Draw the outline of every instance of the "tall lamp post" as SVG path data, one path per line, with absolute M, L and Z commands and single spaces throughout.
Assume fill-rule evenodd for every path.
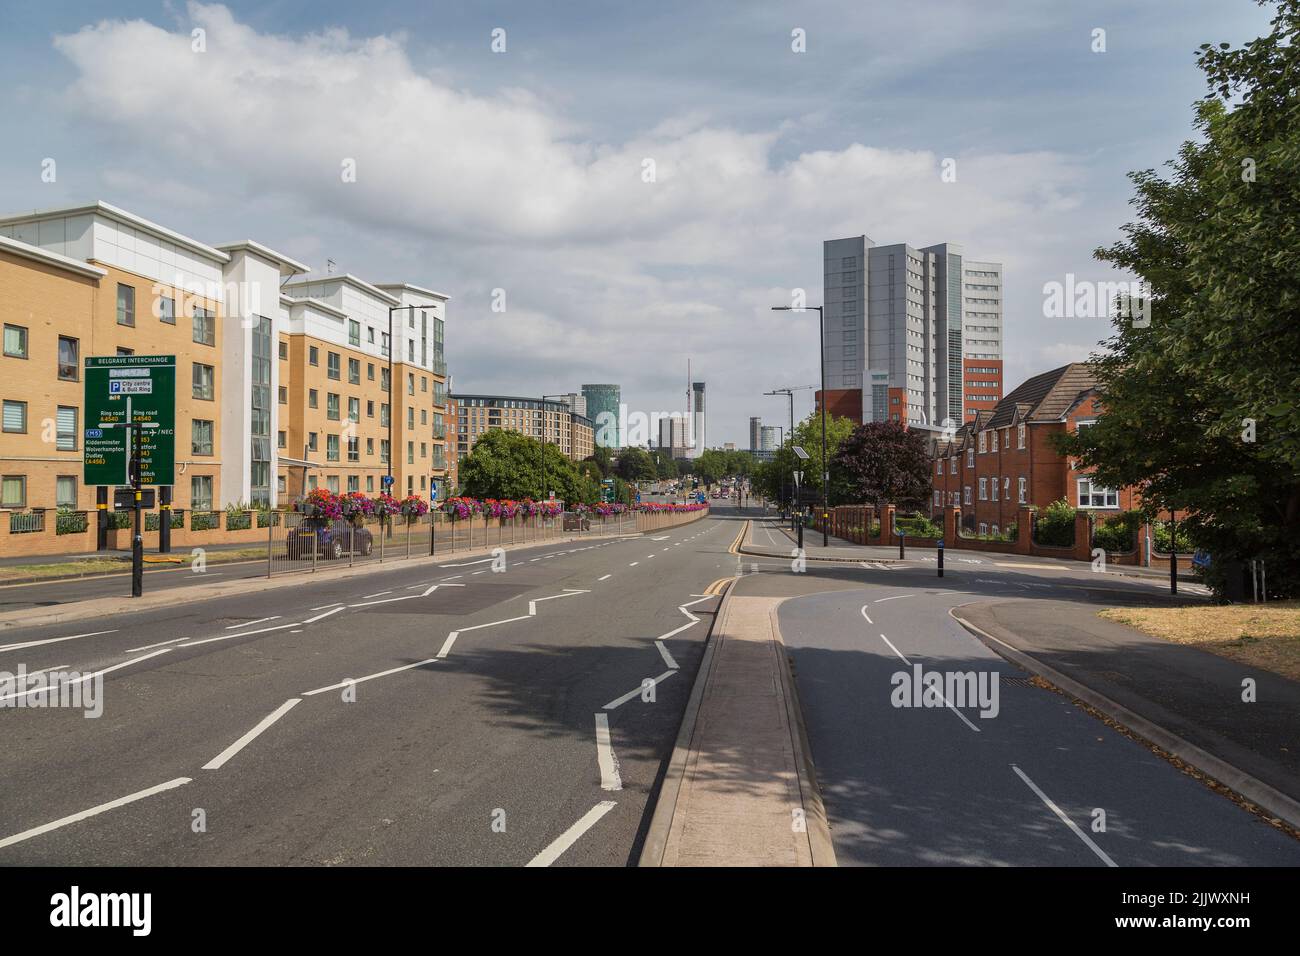
M 568 397 L 566 392 L 561 394 L 547 395 L 541 395 L 541 409 L 540 413 L 542 425 L 541 448 L 540 461 L 542 486 L 539 501 L 547 500 L 545 454 L 545 448 L 547 444 L 546 427 L 546 404 L 549 399 Z
M 826 420 L 826 409 L 827 401 L 825 371 L 824 326 L 824 308 L 820 306 L 808 306 L 797 309 L 792 306 L 771 307 L 773 311 L 797 311 L 816 310 L 819 315 L 820 388 L 821 394 L 822 469 L 822 501 L 823 547 L 829 546 L 829 536 L 827 520 L 828 506 L 829 464 L 827 455 Z
M 395 348 L 395 342 L 393 320 L 394 313 L 401 310 L 426 309 L 436 307 L 431 303 L 391 306 L 388 310 L 388 332 L 387 361 L 389 396 L 388 439 L 389 460 L 388 465 L 389 476 L 395 484 L 395 463 L 396 451 L 393 440 L 393 423 L 396 413 L 396 384 L 394 380 L 394 366 L 393 355 Z

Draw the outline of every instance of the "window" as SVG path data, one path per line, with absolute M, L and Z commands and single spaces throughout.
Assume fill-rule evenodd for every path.
M 355 437 L 349 437 L 347 441 L 347 456 L 349 462 L 359 462 L 360 458 L 359 439 Z
M 78 447 L 78 408 L 74 406 L 56 406 L 56 449 L 60 451 L 76 451 Z
M 390 351 L 390 337 L 388 333 L 381 333 L 381 355 L 388 358 Z
M 943 471 L 942 464 L 942 460 L 936 460 L 936 475 L 942 475 Z
M 157 301 L 157 316 L 161 322 L 172 325 L 176 325 L 175 310 L 175 302 L 174 298 L 167 296 L 160 296 Z
M 987 433 L 983 431 L 981 431 L 978 436 L 978 443 L 979 453 L 982 454 L 986 453 L 987 449 L 986 437 Z
M 327 378 L 334 380 L 340 380 L 340 355 L 330 351 L 327 355 Z
M 1017 425 L 1017 449 L 1024 449 L 1025 445 L 1026 425 L 1022 423 Z
M 313 366 L 319 366 L 319 351 L 317 346 L 309 346 L 308 354 L 309 364 Z
M 348 492 L 354 492 L 359 491 L 359 476 L 355 475 L 349 475 L 347 478 L 347 488 Z
M 331 434 L 326 436 L 326 455 L 327 461 L 334 462 L 339 461 L 339 436 Z
M 327 419 L 336 421 L 340 420 L 340 396 L 335 393 L 327 393 Z
M 933 493 L 933 503 L 936 507 L 940 505 L 941 496 L 941 492 L 936 489 Z
M 1096 424 L 1096 419 L 1084 419 L 1076 422 L 1076 431 L 1081 432 L 1086 428 L 1090 427 Z
M 309 491 L 318 489 L 318 476 L 312 474 L 307 476 L 307 488 Z
M 386 464 L 389 462 L 390 454 L 390 447 L 387 439 L 380 439 L 380 462 Z
M 366 489 L 367 493 L 372 493 L 374 490 L 374 475 L 366 475 Z
M 979 526 L 979 535 L 983 536 L 988 534 L 988 527 L 987 523 L 981 522 Z
M 373 456 L 374 452 L 374 438 L 366 438 L 366 453 L 368 457 Z
M 117 287 L 117 324 L 134 327 L 135 323 L 135 291 L 134 287 L 119 283 Z
M 996 523 L 991 526 L 991 536 L 995 537 L 999 536 L 999 527 Z
M 192 454 L 198 456 L 213 456 L 213 421 L 194 419 L 192 423 Z
M 993 430 L 991 434 L 991 452 L 998 452 L 999 448 L 998 434 L 996 430 Z
M 987 478 L 983 477 L 979 477 L 979 500 L 987 500 Z
M 367 379 L 370 381 L 374 381 L 375 377 L 375 367 L 374 363 L 367 363 Z
M 5 475 L 2 479 L 2 491 L 0 491 L 0 507 L 11 509 L 20 509 L 26 507 L 26 475 Z
M 278 494 L 283 495 L 287 494 L 287 481 L 286 476 L 280 474 L 277 478 L 277 490 Z
M 967 451 L 967 468 L 974 467 L 974 455 L 975 453 L 974 448 L 969 448 Z
M 315 389 L 309 389 L 308 398 L 308 404 L 310 408 L 318 408 L 318 391 Z
M 414 417 L 414 407 L 408 407 L 407 428 L 413 430 L 415 426 Z
M 314 452 L 318 450 L 318 433 L 313 431 L 314 432 L 309 432 L 307 447 L 309 452 Z
M 76 509 L 78 503 L 77 486 L 78 477 L 69 475 L 61 475 L 56 477 L 56 508 Z
M 287 404 L 287 387 L 283 386 L 278 386 L 278 403 L 282 405 Z
M 339 491 L 339 477 L 336 475 L 331 475 L 326 477 L 327 487 L 330 492 L 337 494 Z
M 79 373 L 79 340 L 75 338 L 60 336 L 58 340 L 58 350 L 57 363 L 58 379 L 66 381 L 77 381 Z
M 190 506 L 192 510 L 207 511 L 212 509 L 213 501 L 213 476 L 196 475 L 191 477 Z
M 279 430 L 277 433 L 277 447 L 284 450 L 287 446 L 287 432 L 283 430 Z
M 355 320 L 349 320 L 348 325 L 348 332 L 349 344 L 354 347 L 360 345 L 360 324 Z
M 990 498 L 993 502 L 998 500 L 998 479 L 995 475 L 991 480 L 990 493 Z
M 949 474 L 954 475 L 957 473 L 957 464 L 958 460 L 956 456 L 953 456 L 949 462 Z
M 199 363 L 192 363 L 192 397 L 210 401 L 214 400 L 214 370 L 212 366 Z
M 349 420 L 353 422 L 359 422 L 360 416 L 360 398 L 350 397 L 348 400 L 348 412 Z
M 27 403 L 21 401 L 3 400 L 3 432 L 16 433 L 27 433 Z
M 382 390 L 386 392 L 390 390 L 390 379 L 389 370 L 385 368 L 380 370 L 380 386 Z
M 407 464 L 414 464 L 414 441 L 408 441 L 407 458 Z
M 389 423 L 389 406 L 385 403 L 381 403 L 380 408 L 380 422 L 381 426 L 387 427 Z
M 367 400 L 367 417 L 373 418 L 375 413 L 373 400 Z
M 135 354 L 134 349 L 119 346 L 116 350 L 116 354 L 118 357 L 131 356 Z
M 1023 476 L 1018 479 L 1018 503 L 1022 504 L 1026 504 L 1026 480 Z
M 20 326 L 4 324 L 3 353 L 6 357 L 28 358 L 28 329 Z
M 194 342 L 210 346 L 215 346 L 215 317 L 213 311 L 200 307 L 195 307 L 193 317 L 192 338 Z
M 1010 500 L 1010 477 L 1003 477 L 1003 496 L 1004 500 Z
M 360 360 L 353 358 L 348 358 L 348 380 L 350 384 L 360 384 Z
M 971 486 L 964 486 L 964 503 L 968 505 L 971 504 L 972 498 L 971 492 L 972 492 Z
M 289 356 L 289 350 L 288 343 L 284 341 L 280 341 L 278 344 L 278 352 L 280 360 L 288 360 Z
M 1118 508 L 1118 497 L 1117 492 L 1099 485 L 1094 485 L 1091 478 L 1082 478 L 1077 480 L 1078 496 L 1078 507 L 1083 508 Z
M 415 395 L 415 381 L 413 373 L 408 373 L 408 395 Z

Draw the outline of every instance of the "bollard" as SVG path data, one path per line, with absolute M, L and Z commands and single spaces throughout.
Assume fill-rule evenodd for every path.
M 899 539 L 899 556 L 900 560 L 905 558 L 905 531 L 899 528 L 897 532 Z
M 937 544 L 937 576 L 940 578 L 944 577 L 944 541 L 940 539 Z

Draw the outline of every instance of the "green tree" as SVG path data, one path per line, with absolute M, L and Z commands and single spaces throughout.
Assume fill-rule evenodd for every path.
M 609 448 L 601 445 L 596 445 L 593 454 L 583 461 L 594 463 L 598 468 L 602 478 L 610 476 L 613 471 L 612 457 Z
M 1123 228 L 1126 239 L 1096 252 L 1097 258 L 1140 276 L 1151 290 L 1149 325 L 1117 315 L 1107 351 L 1093 359 L 1105 412 L 1095 426 L 1059 439 L 1060 450 L 1078 456 L 1107 486 L 1140 486 L 1148 515 L 1176 509 L 1190 514 L 1183 527 L 1195 545 L 1212 552 L 1220 576 L 1224 559 L 1264 558 L 1271 586 L 1286 594 L 1300 593 L 1300 262 L 1300 231 L 1294 227 L 1300 204 L 1300 83 L 1300 2 L 1278 2 L 1271 33 L 1240 47 L 1201 45 L 1198 61 L 1208 82 L 1209 94 L 1196 104 L 1194 126 L 1200 137 L 1183 145 L 1166 178 L 1149 169 L 1133 173 L 1137 219 Z
M 860 425 L 839 444 L 831 466 L 850 489 L 850 496 L 855 502 L 870 503 L 879 508 L 891 503 L 902 509 L 919 509 L 929 501 L 932 486 L 931 473 L 933 467 L 928 453 L 926 440 L 921 432 L 904 428 L 899 422 L 869 422 Z
M 792 483 L 792 470 L 802 471 L 800 487 L 803 500 L 821 499 L 822 447 L 821 416 L 815 412 L 796 425 L 793 436 L 789 437 L 765 468 L 767 487 L 773 492 L 783 483 L 788 486 Z M 832 505 L 856 502 L 856 489 L 845 473 L 834 465 L 836 454 L 840 446 L 852 433 L 855 427 L 853 420 L 843 417 L 828 416 L 826 429 L 828 458 L 832 462 L 828 503 Z M 800 446 L 809 456 L 808 460 L 800 461 L 793 451 L 793 446 Z M 792 489 L 786 492 L 792 496 Z
M 617 472 L 620 477 L 627 481 L 655 480 L 658 474 L 656 466 L 649 453 L 644 449 L 633 447 L 629 447 L 621 450 L 619 457 Z
M 569 504 L 581 502 L 594 503 L 599 496 L 599 483 L 579 469 L 557 446 L 550 444 L 543 445 L 535 439 L 516 432 L 492 428 L 479 438 L 470 454 L 460 465 L 459 474 L 460 493 L 471 497 L 506 499 L 537 498 L 542 491 L 542 475 L 544 454 L 546 492 L 554 491 L 557 497 Z

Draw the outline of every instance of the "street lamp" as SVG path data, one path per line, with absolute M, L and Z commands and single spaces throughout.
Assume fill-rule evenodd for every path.
M 793 305 L 772 307 L 772 311 L 803 311 L 815 308 L 819 315 L 819 341 L 821 380 L 820 388 L 821 392 L 822 470 L 822 503 L 824 547 L 829 545 L 829 537 L 827 520 L 828 506 L 829 461 L 827 456 L 826 421 L 827 396 L 826 391 L 824 333 L 824 310 L 822 306 L 808 306 L 796 309 Z
M 393 423 L 396 413 L 394 370 L 393 354 L 395 346 L 395 340 L 393 322 L 393 316 L 396 311 L 411 309 L 427 309 L 434 308 L 436 304 L 412 304 L 389 307 L 388 312 L 388 335 L 387 358 L 389 398 L 388 435 L 388 446 L 389 456 L 388 467 L 389 477 L 395 482 L 394 468 L 396 451 L 393 439 Z

